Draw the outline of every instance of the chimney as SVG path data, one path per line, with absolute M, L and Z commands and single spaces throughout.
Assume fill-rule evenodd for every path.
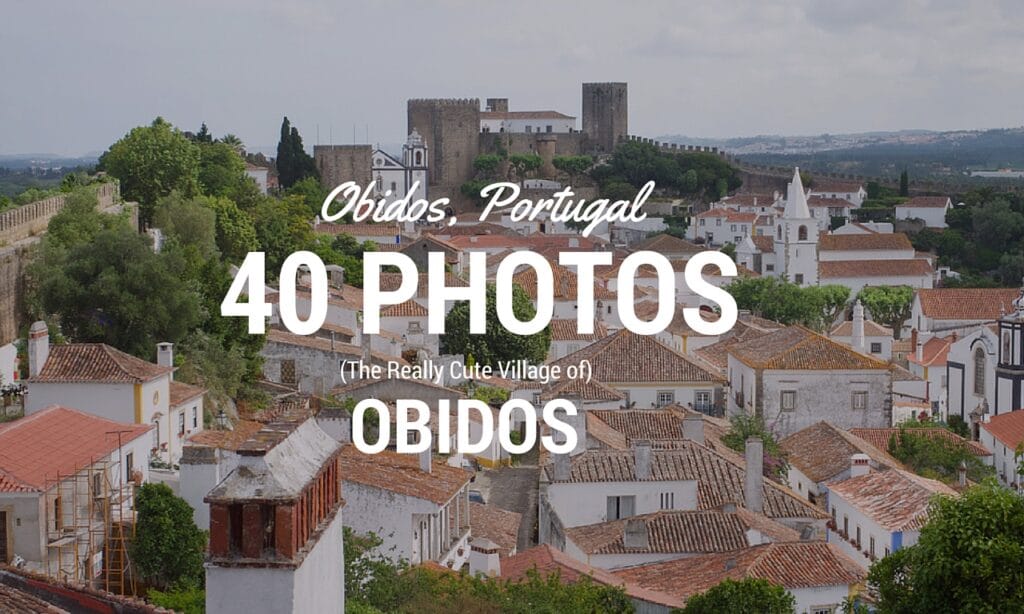
M 753 527 L 747 529 L 745 533 L 748 546 L 756 546 L 766 542 L 761 532 Z
M 911 350 L 916 355 L 918 344 L 918 332 L 916 328 L 911 330 L 911 335 L 910 342 Z
M 48 358 L 49 352 L 49 342 L 48 327 L 44 321 L 37 321 L 31 325 L 29 332 L 27 348 L 29 368 L 29 378 L 37 376 L 44 366 Z
M 311 273 L 309 267 L 306 265 L 299 265 L 297 268 L 297 285 L 304 286 L 311 286 Z
M 859 298 L 855 304 L 853 311 L 852 338 L 852 345 L 855 350 L 861 353 L 865 353 L 864 308 Z
M 923 362 L 923 347 L 924 343 L 918 335 L 916 342 L 915 349 L 915 355 L 918 362 Z
M 682 422 L 683 438 L 701 445 L 705 445 L 704 432 L 704 421 L 702 416 L 698 414 L 688 412 L 684 417 Z
M 734 558 L 731 558 L 727 559 L 724 566 L 725 566 L 725 570 L 731 570 L 735 568 L 737 564 L 737 560 Z
M 729 501 L 722 504 L 719 509 L 723 513 L 735 513 L 737 510 L 736 503 Z
M 332 288 L 341 289 L 344 284 L 345 272 L 344 268 L 338 265 L 331 264 L 325 267 L 328 273 L 329 279 L 329 284 Z
M 635 471 L 635 480 L 646 480 L 651 478 L 651 445 L 649 440 L 635 440 L 633 444 Z
M 174 364 L 173 353 L 174 344 L 169 342 L 162 342 L 157 344 L 157 364 L 162 367 L 168 367 L 173 368 Z M 171 377 L 173 378 L 173 372 Z
M 566 453 L 553 453 L 553 481 L 563 482 L 570 480 L 570 468 L 569 455 Z
M 500 576 L 501 571 L 499 550 L 499 546 L 492 541 L 482 537 L 473 537 L 471 541 L 469 561 L 469 570 L 471 575 L 482 574 L 489 577 L 493 577 Z
M 559 278 L 559 293 L 562 298 L 567 298 L 569 294 L 569 281 L 566 273 L 563 271 Z
M 745 499 L 745 506 L 749 511 L 759 513 L 763 512 L 763 441 L 757 437 L 751 437 L 746 440 L 745 447 L 745 462 L 746 466 L 744 495 Z
M 372 359 L 371 336 L 364 331 L 360 331 L 361 347 L 361 357 L 364 365 L 368 367 L 372 364 Z
M 579 246 L 579 239 L 575 237 L 573 237 L 568 240 L 568 247 L 571 248 L 578 248 Z
M 649 543 L 648 528 L 645 520 L 636 518 L 632 518 L 627 520 L 624 527 L 623 538 L 623 546 L 628 549 L 649 549 Z
M 967 483 L 967 467 L 965 461 L 962 460 L 959 465 L 957 474 L 958 476 L 958 485 L 961 487 L 966 487 Z
M 432 473 L 432 450 L 429 445 L 425 450 L 419 453 L 419 467 L 422 472 L 427 473 Z
M 868 474 L 870 471 L 869 458 L 866 454 L 858 453 L 851 456 L 850 478 L 852 478 Z

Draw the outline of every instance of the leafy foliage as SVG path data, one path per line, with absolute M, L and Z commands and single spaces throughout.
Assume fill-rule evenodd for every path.
M 629 141 L 621 144 L 616 148 L 608 164 L 596 166 L 590 172 L 592 178 L 599 183 L 602 197 L 612 199 L 620 199 L 619 193 L 614 196 L 609 191 L 614 186 L 624 184 L 631 186 L 630 193 L 634 196 L 637 189 L 652 179 L 658 188 L 681 195 L 716 199 L 741 186 L 741 180 L 735 168 L 716 155 L 705 153 L 669 153 L 661 151 L 651 144 Z
M 290 188 L 297 182 L 306 177 L 320 178 L 313 158 L 306 153 L 303 144 L 302 139 L 297 129 L 291 125 L 287 117 L 283 117 L 276 161 L 280 186 L 285 189 Z
M 845 306 L 849 298 L 849 289 L 844 286 L 834 285 L 799 287 L 801 286 L 775 277 L 763 277 L 737 278 L 725 288 L 735 298 L 738 308 L 750 310 L 766 318 L 786 324 L 801 324 L 819 331 L 825 330 L 835 319 Z
M 673 610 L 673 614 L 716 614 L 724 612 L 742 612 L 746 614 L 790 614 L 795 611 L 796 604 L 795 598 L 782 587 L 759 578 L 745 578 L 741 580 L 727 579 L 703 593 L 689 598 L 684 608 Z
M 960 465 L 964 463 L 967 469 L 967 477 L 974 482 L 994 474 L 994 468 L 987 465 L 971 452 L 965 443 L 959 443 L 949 439 L 930 436 L 920 428 L 908 428 L 905 424 L 900 427 L 899 432 L 891 437 L 888 446 L 888 452 L 920 475 L 950 483 L 956 482 Z M 943 428 L 936 424 L 933 428 Z
M 919 612 L 1024 612 L 1024 509 L 1024 498 L 1000 486 L 991 478 L 956 497 L 938 497 L 933 501 L 927 522 L 922 529 L 917 544 L 896 551 L 873 564 L 867 580 L 877 594 L 878 611 L 884 614 L 907 614 Z
M 872 319 L 893 329 L 894 333 L 898 338 L 904 321 L 910 316 L 914 292 L 910 286 L 868 286 L 861 290 L 857 298 L 870 312 Z
M 740 414 L 730 418 L 730 429 L 722 438 L 722 443 L 736 452 L 744 453 L 747 439 L 751 437 L 757 437 L 762 440 L 764 453 L 763 462 L 763 473 L 767 476 L 776 477 L 784 475 L 787 469 L 785 455 L 772 432 L 767 428 L 762 417 L 744 414 Z
M 146 596 L 147 600 L 157 606 L 185 614 L 205 614 L 205 591 L 198 588 L 186 588 L 167 591 L 149 590 Z
M 136 491 L 135 504 L 137 515 L 135 536 L 130 544 L 130 554 L 136 570 L 146 584 L 160 590 L 198 588 L 202 587 L 204 579 L 203 565 L 206 536 L 193 522 L 191 508 L 185 500 L 175 496 L 167 484 L 155 483 L 146 483 Z
M 503 327 L 498 319 L 496 303 L 496 289 L 492 284 L 487 287 L 486 318 L 486 333 L 478 335 L 469 334 L 470 311 L 468 302 L 458 302 L 446 316 L 445 333 L 441 339 L 444 352 L 472 356 L 478 363 L 497 367 L 498 362 L 523 359 L 533 363 L 540 363 L 546 358 L 550 344 L 550 329 L 546 327 L 543 331 L 527 336 L 514 334 Z M 534 306 L 526 292 L 517 285 L 513 285 L 513 311 L 520 321 L 532 320 L 536 312 Z

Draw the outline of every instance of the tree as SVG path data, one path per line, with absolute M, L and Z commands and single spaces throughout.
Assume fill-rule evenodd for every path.
M 473 335 L 469 333 L 469 304 L 465 302 L 456 303 L 445 319 L 445 332 L 441 340 L 446 353 L 461 354 L 466 357 L 472 356 L 478 364 L 497 366 L 498 362 L 522 359 L 535 364 L 545 361 L 550 345 L 550 329 L 546 327 L 543 331 L 530 335 L 516 335 L 504 328 L 498 320 L 496 304 L 496 287 L 488 284 L 486 300 L 486 330 L 485 334 Z M 528 295 L 521 287 L 513 284 L 512 309 L 519 321 L 529 321 L 534 317 L 536 310 Z
M 552 160 L 552 165 L 558 170 L 567 174 L 570 179 L 570 183 L 574 183 L 577 177 L 584 174 L 587 170 L 593 166 L 593 157 L 584 155 L 576 156 L 555 156 Z
M 101 230 L 122 229 L 129 229 L 128 219 L 125 214 L 117 215 L 105 214 L 97 210 L 98 202 L 95 191 L 88 187 L 77 189 L 67 195 L 64 208 L 50 220 L 47 229 L 46 242 L 66 248 L 90 242 Z
M 174 495 L 170 487 L 161 483 L 148 483 L 142 485 L 135 493 L 136 526 L 135 535 L 130 544 L 129 550 L 134 567 L 145 584 L 161 590 L 176 589 L 201 588 L 204 581 L 204 552 L 206 544 L 206 535 L 194 524 L 192 509 L 186 501 Z
M 230 133 L 223 136 L 219 141 L 229 146 L 239 154 L 244 156 L 245 152 L 245 146 L 243 141 L 236 135 Z
M 288 195 L 296 196 L 301 198 L 309 210 L 309 215 L 312 217 L 321 215 L 323 202 L 327 197 L 329 192 L 324 188 L 316 177 L 311 176 L 307 176 L 295 182 L 287 191 Z
M 909 196 L 909 180 L 908 173 L 906 169 L 901 172 L 900 179 L 899 190 L 899 194 L 901 197 L 905 197 Z
M 816 312 L 820 314 L 820 320 L 814 328 L 818 330 L 827 330 L 845 308 L 850 299 L 850 291 L 848 287 L 836 284 L 828 284 L 817 286 L 810 286 L 803 289 L 803 293 L 813 304 Z
M 218 196 L 231 196 L 248 177 L 245 173 L 245 162 L 235 149 L 229 145 L 221 142 L 210 142 L 199 144 L 200 162 L 198 178 L 202 192 L 209 195 Z
M 280 140 L 278 145 L 276 162 L 280 184 L 282 188 L 290 188 L 298 181 L 306 177 L 320 178 L 313 158 L 306 153 L 303 144 L 302 139 L 297 129 L 291 125 L 287 117 L 284 117 L 281 128 Z
M 979 481 L 994 474 L 994 468 L 981 461 L 964 442 L 959 442 L 950 438 L 929 436 L 927 431 L 931 428 L 942 429 L 943 425 L 936 423 L 932 424 L 926 423 L 914 425 L 918 428 L 911 428 L 905 423 L 900 426 L 899 432 L 892 435 L 888 443 L 888 452 L 919 475 L 949 483 L 956 483 L 961 463 L 967 470 L 967 477 L 972 481 Z
M 204 197 L 197 200 L 199 203 L 213 211 L 215 215 L 216 244 L 222 257 L 229 262 L 240 263 L 250 251 L 256 251 L 259 247 L 256 230 L 252 218 L 238 207 L 235 202 L 226 198 Z
M 486 178 L 494 178 L 500 165 L 504 158 L 497 154 L 480 154 L 474 161 L 473 165 L 476 172 Z
M 849 290 L 842 286 L 833 285 L 801 287 L 796 284 L 774 277 L 735 278 L 726 288 L 735 299 L 739 308 L 751 310 L 766 318 L 786 324 L 800 324 L 821 331 L 833 322 L 848 300 Z
M 508 158 L 509 162 L 509 170 L 514 172 L 515 178 L 520 181 L 526 178 L 527 174 L 540 168 L 543 163 L 542 158 L 536 154 L 513 154 Z
M 309 221 L 308 209 L 303 199 L 296 196 L 287 196 L 281 199 L 266 199 L 260 202 L 252 212 L 252 216 L 259 246 L 266 252 L 266 265 L 269 274 L 276 277 L 282 263 L 293 252 L 306 249 L 313 244 L 314 233 Z
M 757 437 L 762 440 L 764 453 L 763 474 L 772 477 L 784 476 L 787 469 L 785 454 L 779 446 L 774 434 L 767 428 L 762 417 L 741 414 L 730 418 L 730 429 L 722 438 L 722 443 L 736 452 L 744 453 L 747 439 L 751 437 Z
M 902 325 L 910 315 L 914 293 L 913 289 L 908 286 L 869 286 L 862 289 L 857 297 L 870 312 L 873 319 L 893 329 L 895 336 L 899 338 Z
M 209 131 L 207 125 L 203 122 L 199 131 L 193 135 L 193 140 L 198 143 L 210 143 L 213 141 L 212 136 Z
M 200 155 L 199 147 L 162 118 L 158 117 L 148 126 L 134 128 L 124 137 L 115 143 L 100 157 L 99 166 L 121 181 L 121 194 L 127 200 L 137 201 L 140 206 L 140 221 L 144 226 L 150 223 L 153 210 L 158 199 L 176 190 L 188 197 L 194 195 L 198 190 Z
M 1004 199 L 995 199 L 973 209 L 972 214 L 973 235 L 978 238 L 983 238 L 985 247 L 999 253 L 1007 251 L 1009 247 L 1019 244 L 1024 233 L 1024 215 L 1012 209 L 1009 203 Z
M 937 496 L 931 503 L 928 520 L 922 528 L 917 544 L 896 551 L 874 564 L 869 571 L 868 581 L 877 595 L 878 611 L 884 614 L 898 614 L 924 612 L 1024 612 L 1024 509 L 1024 498 L 996 483 L 994 479 L 989 479 L 966 490 L 960 497 Z
M 782 587 L 760 578 L 745 578 L 740 580 L 726 579 L 705 592 L 688 598 L 684 608 L 673 610 L 673 614 L 716 614 L 724 612 L 742 612 L 746 614 L 793 614 L 796 606 L 795 598 Z

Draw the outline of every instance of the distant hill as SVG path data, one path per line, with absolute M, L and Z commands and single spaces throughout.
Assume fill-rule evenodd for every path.
M 658 141 L 698 145 L 715 146 L 752 163 L 786 166 L 799 166 L 810 171 L 826 171 L 884 177 L 897 177 L 904 168 L 914 177 L 950 178 L 963 176 L 977 170 L 1024 169 L 1024 128 L 944 132 L 917 130 L 837 135 L 797 136 L 761 136 L 725 139 L 691 139 L 684 136 L 661 136 Z

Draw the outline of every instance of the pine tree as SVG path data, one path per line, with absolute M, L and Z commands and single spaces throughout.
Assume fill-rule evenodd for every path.
M 277 151 L 277 167 L 280 186 L 287 189 L 303 178 L 310 177 L 319 178 L 314 159 L 305 152 L 301 137 L 297 129 L 291 125 L 287 117 L 284 117 L 281 129 L 281 135 Z
M 904 169 L 901 174 L 900 179 L 899 195 L 904 197 L 909 196 L 909 180 L 908 173 L 906 169 Z

